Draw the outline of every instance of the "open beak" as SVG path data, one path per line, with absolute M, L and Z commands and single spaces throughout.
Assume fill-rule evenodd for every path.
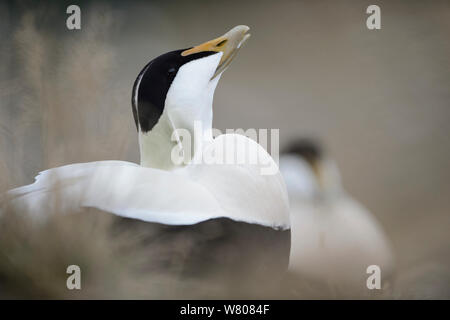
M 223 52 L 220 62 L 212 78 L 213 79 L 218 75 L 222 73 L 229 65 L 239 50 L 242 45 L 251 35 L 247 33 L 250 28 L 244 25 L 240 25 L 235 27 L 220 37 L 217 38 L 204 43 L 184 51 L 183 51 L 181 55 L 184 56 L 205 51 Z

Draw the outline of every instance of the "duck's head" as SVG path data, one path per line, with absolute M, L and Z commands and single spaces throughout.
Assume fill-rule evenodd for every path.
M 341 190 L 341 180 L 339 171 L 335 161 L 327 157 L 320 144 L 312 139 L 300 139 L 293 142 L 284 150 L 280 160 L 280 170 L 285 180 L 288 192 L 291 200 L 295 199 L 316 198 L 322 199 L 338 194 Z
M 161 167 L 171 167 L 168 163 L 158 163 L 168 161 L 166 154 L 160 154 L 159 159 L 151 159 L 150 153 L 164 153 L 162 149 L 167 146 L 171 148 L 180 141 L 170 141 L 174 129 L 185 129 L 193 134 L 195 120 L 201 123 L 203 130 L 211 130 L 212 122 L 212 104 L 214 91 L 222 73 L 230 64 L 244 42 L 249 38 L 248 27 L 243 25 L 235 27 L 220 37 L 190 48 L 173 51 L 163 54 L 149 62 L 140 73 L 134 84 L 132 102 L 134 119 L 140 136 L 141 158 L 141 164 L 146 166 Z

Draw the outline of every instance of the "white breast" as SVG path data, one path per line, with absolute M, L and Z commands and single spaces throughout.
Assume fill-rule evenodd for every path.
M 291 203 L 291 235 L 292 239 L 291 246 L 290 271 L 339 287 L 357 287 L 364 288 L 368 276 L 366 272 L 367 267 L 371 265 L 379 265 L 384 276 L 390 275 L 393 270 L 393 257 L 387 240 L 384 233 L 378 223 L 367 210 L 348 197 L 343 197 L 329 204 Z

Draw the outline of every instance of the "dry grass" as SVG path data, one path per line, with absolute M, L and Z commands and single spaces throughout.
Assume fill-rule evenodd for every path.
M 160 226 L 126 219 L 92 209 L 81 212 L 49 213 L 47 217 L 32 218 L 5 206 L 0 210 L 0 299 L 164 299 L 265 298 L 288 299 L 432 299 L 449 297 L 450 279 L 448 266 L 434 262 L 417 264 L 388 281 L 384 278 L 382 291 L 374 291 L 336 288 L 329 284 L 285 275 L 284 281 L 278 285 L 269 286 L 265 283 L 249 283 L 248 287 L 230 286 L 229 279 L 223 279 L 221 274 L 211 276 L 211 268 L 206 263 L 198 268 L 196 276 L 186 275 L 184 268 L 199 245 L 204 242 L 205 238 L 194 239 Z M 80 266 L 82 274 L 82 290 L 68 290 L 66 286 L 66 267 L 74 264 Z M 213 228 L 207 232 L 215 237 L 221 232 Z M 274 274 L 266 274 L 266 280 L 273 278 Z M 243 271 L 237 268 L 232 271 L 238 274 Z M 197 275 L 208 274 L 204 277 Z
M 159 238 L 162 235 L 150 226 L 144 229 L 123 228 L 121 218 L 92 210 L 81 213 L 52 214 L 44 221 L 37 222 L 16 212 L 7 209 L 0 219 L 0 298 L 41 299 L 135 299 L 191 298 L 226 297 L 229 293 L 194 280 L 182 278 L 182 265 L 190 249 L 175 242 L 170 245 L 162 246 Z M 73 264 L 80 266 L 82 274 L 82 290 L 67 290 L 66 285 L 67 276 L 66 268 Z
M 242 281 L 242 270 L 238 268 L 223 270 L 222 266 L 211 260 L 210 246 L 202 259 L 195 262 L 196 268 L 192 274 L 192 261 L 192 256 L 199 257 L 199 247 L 210 237 L 216 238 L 224 231 L 211 229 L 195 239 L 180 229 L 126 219 L 92 209 L 79 212 L 51 213 L 45 218 L 34 219 L 10 208 L 4 207 L 0 215 L 0 299 L 10 298 L 31 299 L 183 299 L 246 298 L 278 298 L 284 296 L 277 282 L 272 286 L 270 281 L 260 282 L 250 282 L 246 288 Z M 78 265 L 81 270 L 81 290 L 67 290 L 66 283 L 68 276 L 65 271 L 69 265 Z M 267 280 L 275 276 L 272 274 L 266 274 Z M 211 265 L 218 267 L 217 272 Z

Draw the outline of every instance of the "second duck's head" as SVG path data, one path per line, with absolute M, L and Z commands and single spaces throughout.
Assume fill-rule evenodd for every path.
M 280 158 L 280 170 L 284 178 L 289 195 L 291 201 L 298 199 L 328 199 L 339 194 L 342 190 L 341 181 L 341 177 L 336 162 L 325 153 L 320 143 L 314 140 L 302 138 L 291 142 L 283 152 Z

